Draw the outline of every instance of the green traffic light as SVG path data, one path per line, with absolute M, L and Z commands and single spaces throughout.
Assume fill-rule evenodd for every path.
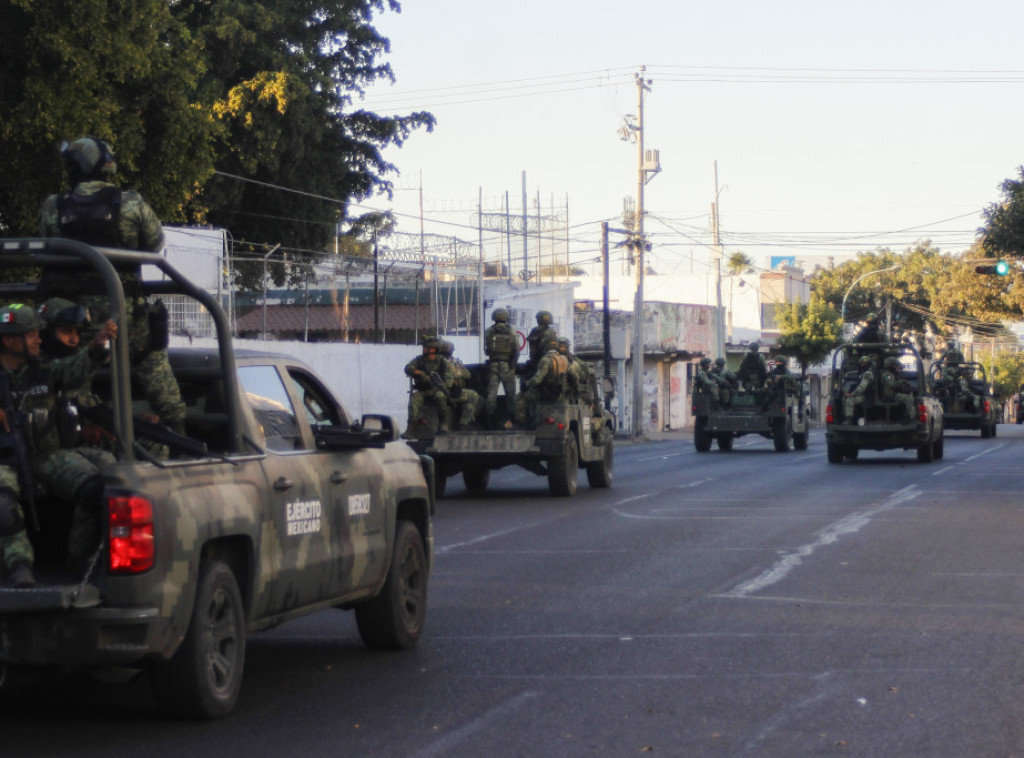
M 1004 260 L 1000 260 L 995 264 L 995 268 L 997 275 L 1004 276 L 1008 274 L 1010 268 L 1008 263 Z

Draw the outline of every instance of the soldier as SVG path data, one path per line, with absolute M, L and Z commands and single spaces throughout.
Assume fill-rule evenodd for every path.
M 451 389 L 454 381 L 454 373 L 451 365 L 439 352 L 440 340 L 436 338 L 425 338 L 421 355 L 416 357 L 406 365 L 405 372 L 413 381 L 414 390 L 410 396 L 408 425 L 405 434 L 411 436 L 414 425 L 419 419 L 424 403 L 429 402 L 438 407 L 439 424 L 438 431 L 449 431 L 449 415 L 453 398 Z
M 164 237 L 160 220 L 138 192 L 122 190 L 108 181 L 116 171 L 115 158 L 108 143 L 91 138 L 82 138 L 62 146 L 62 155 L 72 188 L 71 192 L 50 196 L 43 202 L 40 212 L 40 229 L 43 237 L 66 237 L 97 245 L 135 250 L 158 251 L 163 247 Z M 167 314 L 161 303 L 149 306 L 141 290 L 141 266 L 118 266 L 126 300 L 131 356 L 132 374 L 161 422 L 177 432 L 184 433 L 185 407 L 167 357 Z M 54 289 L 54 294 L 76 297 L 87 306 L 98 323 L 106 321 L 110 313 L 108 298 L 97 277 L 91 274 L 76 282 L 43 282 L 43 286 Z
M 958 376 L 954 385 L 960 397 L 964 412 L 976 412 L 982 409 L 982 395 L 976 392 L 971 382 L 975 370 L 969 365 L 963 365 L 959 367 Z
M 451 341 L 442 341 L 440 353 L 451 364 L 453 376 L 451 392 L 454 404 L 459 411 L 458 425 L 462 428 L 470 428 L 474 425 L 482 403 L 482 397 L 475 391 L 466 386 L 472 379 L 472 374 L 460 359 L 453 357 L 454 345 Z
M 763 386 L 768 373 L 766 358 L 759 352 L 761 344 L 757 341 L 752 341 L 748 348 L 748 353 L 744 356 L 736 376 L 746 391 L 756 391 Z
M 876 313 L 871 312 L 867 315 L 865 324 L 856 334 L 853 340 L 854 342 L 873 343 L 878 343 L 883 341 L 881 336 L 879 319 Z
M 788 393 L 800 392 L 800 380 L 796 375 L 789 371 L 787 357 L 780 355 L 775 357 L 773 362 L 774 366 L 765 383 L 765 388 L 768 393 L 774 392 L 784 395 Z
M 6 414 L 16 411 L 25 414 L 30 433 L 26 435 L 32 457 L 31 474 L 44 484 L 50 493 L 75 506 L 72 540 L 69 544 L 69 561 L 85 558 L 84 551 L 97 546 L 99 522 L 98 513 L 104 483 L 98 465 L 76 451 L 63 449 L 54 417 L 59 387 L 80 387 L 88 385 L 92 372 L 107 356 L 106 346 L 108 339 L 116 337 L 117 327 L 111 320 L 105 323 L 86 349 L 71 356 L 44 364 L 40 362 L 41 339 L 39 331 L 44 322 L 28 305 L 12 304 L 0 310 L 0 381 L 4 386 L 3 396 L 11 400 L 0 416 L 0 424 L 9 431 L 13 422 Z M 29 572 L 20 571 L 22 581 L 34 582 L 31 570 L 32 557 L 22 554 L 17 562 L 27 563 Z M 7 473 L 2 484 L 3 492 L 16 501 L 17 494 Z M 9 516 L 0 518 L 5 524 L 4 532 L 23 523 L 19 508 L 12 524 Z M 77 540 L 84 535 L 93 537 L 92 543 L 84 544 Z M 22 472 L 22 485 L 29 472 Z M 104 462 L 114 462 L 112 456 Z M 9 571 L 15 567 L 7 564 Z
M 940 358 L 940 362 L 948 365 L 951 364 L 959 364 L 964 362 L 965 358 L 963 354 L 956 345 L 955 343 L 951 343 L 950 345 Z
M 520 353 L 517 335 L 508 324 L 508 311 L 503 308 L 498 308 L 492 314 L 493 325 L 485 332 L 485 353 L 487 357 L 487 390 L 485 411 L 489 420 L 494 424 L 494 415 L 497 409 L 497 398 L 499 383 L 504 389 L 506 400 L 507 424 L 511 424 L 511 420 L 515 414 L 516 381 L 515 370 Z
M 902 376 L 902 366 L 898 358 L 889 355 L 883 362 L 883 366 L 880 376 L 880 396 L 883 401 L 889 402 L 902 403 L 906 414 L 906 421 L 914 419 L 914 398 L 909 385 Z
M 720 402 L 725 407 L 730 406 L 735 392 L 739 389 L 739 382 L 736 374 L 727 368 L 725 358 L 721 357 L 717 357 L 714 362 L 714 366 L 711 370 L 711 377 L 718 383 Z
M 557 333 L 552 325 L 552 313 L 543 310 L 536 313 L 537 326 L 533 328 L 527 337 L 529 356 L 524 377 L 529 378 L 535 373 L 541 359 L 547 351 L 547 347 L 552 341 L 557 340 Z
M 710 395 L 716 407 L 720 402 L 719 384 L 713 377 L 711 373 L 712 360 L 709 357 L 700 358 L 698 371 L 695 377 L 694 384 L 694 388 L 697 393 Z
M 872 358 L 868 355 L 861 355 L 858 361 L 858 373 L 859 383 L 849 392 L 845 393 L 843 410 L 845 419 L 848 423 L 853 421 L 855 416 L 855 406 L 859 404 L 863 405 L 866 395 L 874 386 L 874 374 L 872 370 Z
M 568 369 L 567 357 L 558 353 L 557 336 L 548 342 L 547 351 L 539 360 L 536 372 L 525 383 L 524 391 L 517 397 L 516 420 L 522 427 L 527 425 L 537 402 L 553 402 L 565 399 L 566 380 Z
M 589 366 L 569 351 L 569 339 L 562 337 L 557 340 L 557 347 L 559 355 L 563 356 L 567 359 L 566 388 L 566 395 L 568 400 L 574 403 L 579 402 L 592 407 L 596 397 L 596 376 Z

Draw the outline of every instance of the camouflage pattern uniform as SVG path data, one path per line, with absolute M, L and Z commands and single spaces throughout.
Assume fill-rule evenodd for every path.
M 874 386 L 874 374 L 872 370 L 872 360 L 870 356 L 865 355 L 860 357 L 858 364 L 859 382 L 855 388 L 845 394 L 843 410 L 845 419 L 848 423 L 853 421 L 855 412 L 855 405 L 864 403 L 866 395 Z
M 468 427 L 475 422 L 482 403 L 482 399 L 479 393 L 467 387 L 467 382 L 471 381 L 472 375 L 468 368 L 463 364 L 461 360 L 453 356 L 454 344 L 448 341 L 444 341 L 441 353 L 451 364 L 453 375 L 451 394 L 459 411 L 458 423 L 460 427 Z
M 721 404 L 725 407 L 730 406 L 735 392 L 739 389 L 739 381 L 735 373 L 728 369 L 724 358 L 719 357 L 714 360 L 714 365 L 710 373 L 712 379 L 718 384 L 719 390 L 719 397 Z
M 748 352 L 744 357 L 737 372 L 738 379 L 747 391 L 758 391 L 763 385 L 767 377 L 768 371 L 766 359 L 759 351 L 760 343 L 756 341 L 749 344 Z
M 552 402 L 565 399 L 566 377 L 568 370 L 568 361 L 566 356 L 559 354 L 557 348 L 557 338 L 549 343 L 548 350 L 539 361 L 535 374 L 526 381 L 524 391 L 517 396 L 516 409 L 516 421 L 521 425 L 527 425 L 532 417 L 533 411 L 539 401 Z
M 970 366 L 960 366 L 954 386 L 959 396 L 964 412 L 976 412 L 981 410 L 983 400 L 981 395 L 977 393 L 971 383 L 971 379 L 973 375 L 973 368 Z
M 709 395 L 716 404 L 720 403 L 720 398 L 719 385 L 711 373 L 712 360 L 706 357 L 700 360 L 698 367 L 698 371 L 694 379 L 694 390 L 696 393 Z
M 447 431 L 449 427 L 450 401 L 443 390 L 434 387 L 431 381 L 430 373 L 436 373 L 448 394 L 452 394 L 452 388 L 454 381 L 454 372 L 451 364 L 438 352 L 439 340 L 427 339 L 423 347 L 423 354 L 415 358 L 406 365 L 404 371 L 413 381 L 413 391 L 409 400 L 407 434 L 411 433 L 414 425 L 420 418 L 424 403 L 429 402 L 437 406 L 439 411 L 439 431 Z
M 883 368 L 880 375 L 880 396 L 883 401 L 901 403 L 906 413 L 907 421 L 914 419 L 914 397 L 909 391 L 909 386 L 901 376 L 901 365 L 898 358 L 890 356 L 883 363 Z
M 157 251 L 163 246 L 164 236 L 160 220 L 141 196 L 135 191 L 123 191 L 105 180 L 117 170 L 108 144 L 84 137 L 65 147 L 63 155 L 73 189 L 70 193 L 49 196 L 43 203 L 40 212 L 40 230 L 43 237 L 62 236 L 94 244 L 134 250 Z M 141 270 L 135 269 L 119 269 L 125 293 L 133 375 L 160 421 L 179 433 L 184 433 L 185 409 L 177 382 L 172 373 L 164 344 L 151 345 L 148 305 L 140 290 Z M 89 308 L 97 324 L 109 319 L 110 306 L 105 295 L 90 295 L 87 282 L 81 302 Z M 78 292 L 61 293 L 76 296 Z
M 484 348 L 487 359 L 487 389 L 485 410 L 488 416 L 493 416 L 497 409 L 497 400 L 499 384 L 504 388 L 508 418 L 514 417 L 515 411 L 516 387 L 515 369 L 520 353 L 517 335 L 507 323 L 508 313 L 503 309 L 498 309 L 491 315 L 495 323 L 485 331 Z
M 34 564 L 34 551 L 28 536 L 24 521 L 24 513 L 19 502 L 21 494 L 17 469 L 7 465 L 0 465 L 0 551 L 5 569 L 9 577 L 19 564 L 26 565 L 31 569 Z M 32 586 L 26 582 L 24 586 Z
M 779 392 L 784 395 L 788 392 L 799 392 L 800 388 L 800 383 L 799 379 L 796 375 L 789 371 L 786 358 L 780 356 L 775 359 L 775 364 L 773 369 L 766 379 L 765 385 L 765 389 L 769 391 Z
M 529 353 L 528 361 L 526 365 L 525 377 L 529 378 L 535 373 L 543 356 L 547 353 L 550 343 L 557 340 L 557 333 L 552 324 L 552 314 L 547 311 L 538 311 L 536 315 L 537 326 L 533 328 L 527 337 L 527 342 Z

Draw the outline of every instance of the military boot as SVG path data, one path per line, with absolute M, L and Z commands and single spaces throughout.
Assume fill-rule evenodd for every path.
M 32 566 L 28 561 L 18 561 L 8 570 L 8 578 L 11 585 L 15 588 L 30 588 L 35 586 L 36 582 Z

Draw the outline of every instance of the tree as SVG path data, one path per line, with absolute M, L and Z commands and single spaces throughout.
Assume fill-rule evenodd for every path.
M 210 109 L 198 101 L 196 88 L 201 65 L 187 30 L 172 17 L 169 4 L 160 0 L 82 0 L 72 3 L 46 3 L 27 0 L 0 0 L 0 139 L 5 147 L 5 181 L 0 184 L 0 232 L 15 235 L 36 235 L 38 207 L 46 195 L 61 190 L 64 181 L 59 142 L 87 135 L 109 140 L 118 159 L 118 182 L 139 189 L 162 218 L 183 222 L 188 216 L 187 206 L 196 189 L 212 174 L 214 125 Z
M 1003 201 L 989 205 L 983 212 L 986 223 L 979 231 L 981 242 L 981 251 L 988 257 L 1024 257 L 1024 165 L 1018 168 L 1019 179 L 1007 179 L 999 186 L 1003 196 Z
M 206 66 L 199 86 L 222 130 L 216 147 L 218 176 L 204 187 L 202 198 L 209 222 L 230 228 L 236 240 L 260 243 L 277 242 L 301 255 L 324 249 L 334 237 L 336 225 L 349 217 L 349 202 L 380 194 L 390 195 L 395 167 L 383 159 L 382 148 L 402 144 L 415 129 L 434 127 L 434 118 L 425 112 L 402 116 L 381 116 L 354 106 L 368 84 L 393 78 L 391 68 L 379 58 L 390 50 L 390 43 L 370 25 L 375 12 L 400 10 L 396 0 L 337 0 L 323 4 L 292 0 L 183 0 L 173 4 L 173 13 L 193 34 Z
M 775 314 L 781 333 L 777 343 L 778 352 L 796 357 L 801 367 L 801 373 L 805 373 L 808 367 L 821 363 L 842 342 L 842 326 L 839 312 L 819 294 L 812 294 L 809 303 L 782 303 L 776 306 Z
M 740 250 L 729 255 L 726 262 L 727 271 L 731 274 L 737 276 L 744 274 L 748 274 L 753 272 L 753 260 L 747 255 Z

